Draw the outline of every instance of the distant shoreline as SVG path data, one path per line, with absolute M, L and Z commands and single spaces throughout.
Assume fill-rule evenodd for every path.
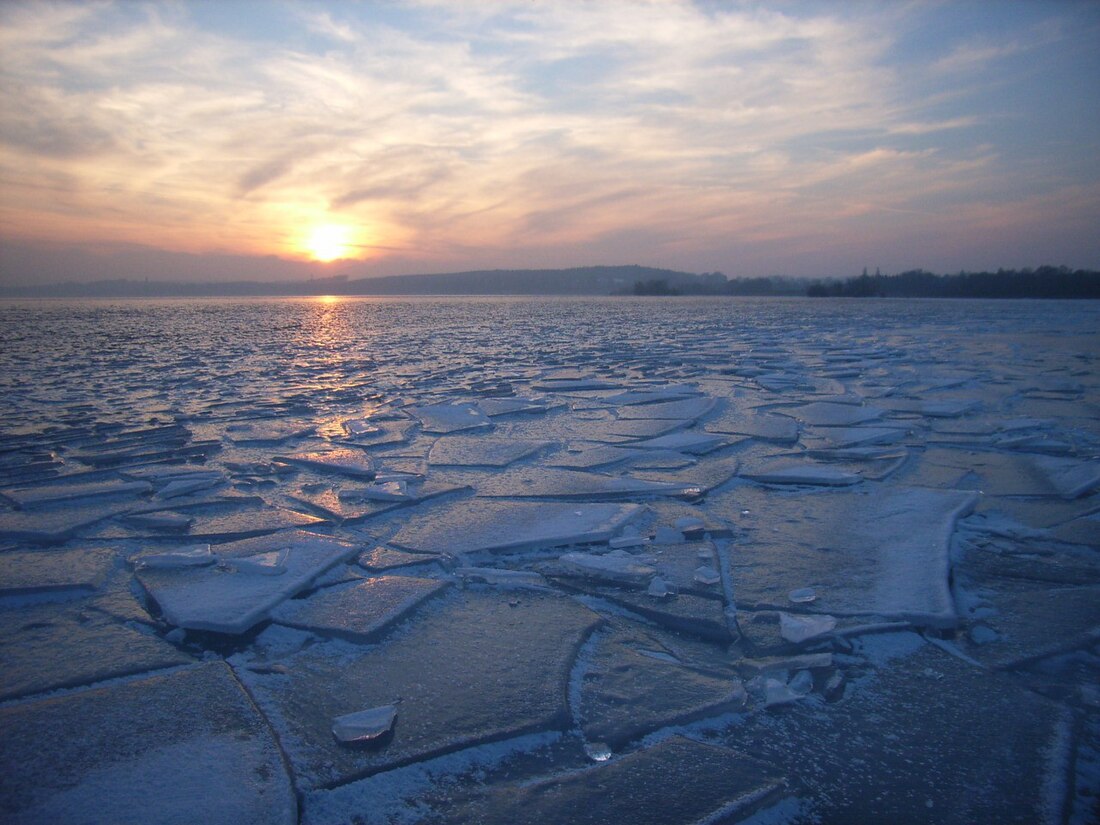
M 719 272 L 698 274 L 638 266 L 602 266 L 567 269 L 494 270 L 352 279 L 346 276 L 289 282 L 236 281 L 224 282 L 139 281 L 123 279 L 0 287 L 0 299 L 33 298 L 238 298 L 335 296 L 348 297 L 601 297 L 820 297 L 870 298 L 1100 299 L 1100 271 L 1048 266 L 1031 269 L 939 275 L 919 270 L 890 275 L 864 273 L 856 278 L 813 279 L 779 276 L 741 279 L 728 277 Z

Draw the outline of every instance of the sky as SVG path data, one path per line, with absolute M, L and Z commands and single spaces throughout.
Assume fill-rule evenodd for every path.
M 863 269 L 955 271 L 1054 265 L 1100 270 L 1100 2 L 710 2 L 429 0 L 425 2 L 11 2 L 0 3 L 0 285 L 123 277 L 156 280 L 280 280 L 346 274 L 353 277 L 478 269 L 634 264 L 737 276 L 851 276 Z

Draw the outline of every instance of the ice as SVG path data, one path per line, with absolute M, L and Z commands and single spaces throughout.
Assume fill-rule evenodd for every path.
M 420 421 L 424 432 L 440 434 L 445 434 L 474 429 L 490 429 L 493 425 L 485 413 L 473 403 L 456 403 L 454 404 L 437 404 L 413 408 L 408 411 Z
M 478 484 L 478 495 L 483 497 L 534 498 L 548 498 L 578 500 L 608 500 L 652 496 L 681 496 L 691 494 L 694 486 L 690 484 L 668 483 L 634 478 L 627 476 L 615 476 L 561 469 L 538 468 L 520 470 L 497 474 Z
M 837 622 L 834 617 L 822 615 L 799 615 L 780 612 L 780 632 L 783 639 L 796 644 L 800 644 L 831 632 L 836 628 Z
M 1043 456 L 1035 456 L 1032 460 L 1037 468 L 1044 474 L 1051 485 L 1063 499 L 1070 500 L 1083 496 L 1100 486 L 1100 461 L 1080 461 Z
M 289 422 L 275 421 L 268 421 L 229 425 L 226 429 L 226 436 L 233 444 L 245 446 L 266 446 L 283 444 L 289 441 L 306 437 L 312 434 L 315 429 L 313 425 L 297 425 Z
M 551 446 L 551 442 L 481 437 L 448 436 L 437 440 L 428 454 L 429 465 L 437 465 L 503 467 Z
M 384 633 L 387 628 L 404 617 L 422 603 L 445 589 L 450 582 L 404 576 L 382 576 L 350 584 L 327 588 L 306 598 L 286 600 L 271 611 L 271 617 L 276 623 L 308 630 L 317 634 L 334 636 L 361 642 L 373 641 Z
M 872 615 L 937 627 L 953 627 L 957 620 L 950 588 L 950 540 L 957 520 L 971 511 L 977 498 L 972 493 L 896 488 L 869 492 L 829 492 L 782 500 L 783 520 L 771 521 L 764 498 L 756 495 L 750 507 L 753 520 L 766 519 L 770 525 L 766 531 L 755 531 L 738 544 L 731 569 L 738 606 L 786 610 L 789 592 L 807 581 L 817 582 L 814 610 L 829 615 Z M 743 508 L 749 496 L 739 489 L 734 505 Z
M 38 593 L 88 594 L 101 587 L 117 560 L 117 554 L 111 549 L 83 547 L 67 550 L 10 551 L 0 553 L 0 597 Z
M 349 745 L 362 745 L 376 742 L 392 731 L 397 715 L 397 706 L 390 704 L 337 717 L 333 722 L 332 733 L 338 742 Z
M 357 551 L 356 546 L 318 537 L 312 540 L 298 539 L 277 550 L 234 559 L 237 570 L 215 567 L 174 570 L 138 569 L 137 579 L 160 608 L 167 622 L 175 626 L 231 634 L 243 633 L 268 618 L 271 609 L 283 601 L 310 586 L 315 579 L 335 565 L 350 560 Z M 278 557 L 285 550 L 281 575 L 273 575 L 272 552 Z
M 35 605 L 0 611 L 0 701 L 67 687 L 86 685 L 113 678 L 191 663 L 193 660 L 166 642 L 123 625 L 100 612 L 83 610 L 80 602 L 72 603 Z
M 152 569 L 175 569 L 208 566 L 218 561 L 218 557 L 212 553 L 209 543 L 188 548 L 184 548 L 174 552 L 158 553 L 151 553 L 137 556 L 133 560 L 135 564 Z
M 765 463 L 757 466 L 743 468 L 739 473 L 744 477 L 760 483 L 775 484 L 809 485 L 835 487 L 851 486 L 860 483 L 863 479 L 861 475 L 845 471 L 830 465 L 803 463 L 788 460 Z
M 477 822 L 486 825 L 532 825 L 567 822 L 582 825 L 629 822 L 633 825 L 667 825 L 671 822 L 745 821 L 763 800 L 773 799 L 780 791 L 783 781 L 766 765 L 743 753 L 675 736 L 620 758 L 606 761 L 581 771 L 487 789 L 465 804 L 450 804 L 443 823 Z
M 515 605 L 491 592 L 453 592 L 414 616 L 410 624 L 374 648 L 350 655 L 314 646 L 289 658 L 286 675 L 240 672 L 286 742 L 294 743 L 288 754 L 301 789 L 329 787 L 418 760 L 531 731 L 565 728 L 569 723 L 565 697 L 571 661 L 582 641 L 600 622 L 599 617 L 569 598 L 528 590 L 514 596 Z M 349 749 L 333 741 L 331 719 L 369 707 L 391 704 L 400 697 L 400 721 L 390 742 L 380 749 Z
M 599 555 L 575 552 L 563 554 L 558 561 L 566 575 L 576 575 L 597 580 L 641 587 L 647 586 L 649 582 L 657 572 L 655 568 L 641 563 L 632 555 L 620 550 L 616 550 L 604 555 Z
M 9 823 L 58 822 L 89 825 L 104 822 L 134 825 L 151 822 L 179 825 L 196 822 L 230 825 L 293 825 L 297 820 L 297 803 L 278 747 L 262 717 L 223 663 L 213 663 L 166 674 L 0 709 L 0 765 L 0 818 Z
M 802 406 L 778 411 L 792 416 L 802 422 L 813 426 L 848 427 L 879 419 L 884 414 L 884 410 L 869 406 L 859 406 L 826 402 L 814 402 Z
M 3 493 L 19 507 L 24 509 L 65 506 L 124 498 L 135 499 L 152 491 L 152 486 L 146 481 L 130 481 L 108 480 L 110 481 L 67 484 L 55 484 L 26 488 L 7 490 Z
M 694 432 L 679 432 L 654 438 L 632 442 L 632 447 L 650 450 L 670 450 L 696 454 L 702 454 L 710 452 L 723 446 L 727 443 L 723 438 L 702 433 Z
M 321 473 L 331 473 L 369 480 L 375 477 L 376 469 L 374 461 L 360 450 L 349 448 L 336 448 L 322 451 L 303 452 L 273 457 L 273 461 Z
M 610 299 L 499 299 L 175 302 L 0 304 L 0 692 L 0 746 L 10 778 L 0 776 L 0 821 L 273 821 L 330 822 L 737 821 L 1088 821 L 1097 731 L 1100 456 L 1100 308 L 1089 303 Z M 396 706 L 395 722 L 351 732 L 381 734 L 358 745 L 336 740 L 334 720 Z M 125 688 L 103 716 L 85 698 Z M 330 548 L 295 560 L 294 546 Z M 766 781 L 734 782 L 743 767 Z
M 549 409 L 549 405 L 543 401 L 535 399 L 513 398 L 487 398 L 478 400 L 477 406 L 486 416 L 493 417 L 517 414 L 545 413 Z
M 433 510 L 429 518 L 412 522 L 398 531 L 389 542 L 394 546 L 416 552 L 443 553 L 503 552 L 552 547 L 607 540 L 629 521 L 641 514 L 642 507 L 630 504 L 599 504 L 539 502 L 498 502 L 487 499 L 442 506 Z
M 586 658 L 580 692 L 579 712 L 583 720 L 582 731 L 587 740 L 605 743 L 615 752 L 655 730 L 743 709 L 747 697 L 735 671 L 718 656 L 703 658 L 689 654 L 687 664 L 666 653 L 661 657 L 661 641 L 634 629 L 616 626 L 611 632 L 599 634 Z
M 619 419 L 698 419 L 705 415 L 713 409 L 716 403 L 713 398 L 701 397 L 659 403 L 629 406 L 619 411 Z
M 799 440 L 799 423 L 793 419 L 784 416 L 769 414 L 745 414 L 738 410 L 725 413 L 719 417 L 705 423 L 704 429 L 708 432 L 743 435 L 759 440 L 784 444 L 793 444 Z

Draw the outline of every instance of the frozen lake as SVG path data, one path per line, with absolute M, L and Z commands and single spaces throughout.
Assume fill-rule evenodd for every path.
M 706 299 L 322 298 L 0 302 L 0 819 L 6 822 L 441 822 L 1096 822 L 1100 809 L 1100 302 Z

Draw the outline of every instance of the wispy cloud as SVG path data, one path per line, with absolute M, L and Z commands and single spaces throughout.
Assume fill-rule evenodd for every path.
M 864 232 L 852 222 L 878 208 L 921 218 L 938 193 L 954 192 L 943 208 L 961 212 L 962 192 L 977 204 L 1013 169 L 999 165 L 996 134 L 997 110 L 959 111 L 954 88 L 980 88 L 991 60 L 1011 60 L 1037 37 L 1068 38 L 1064 25 L 1028 23 L 1015 39 L 967 41 L 926 60 L 895 56 L 916 12 L 907 7 L 769 7 L 633 1 L 600 3 L 537 2 L 271 5 L 263 37 L 243 37 L 255 20 L 209 21 L 201 4 L 9 4 L 0 11 L 0 217 L 8 237 L 113 240 L 181 250 L 300 255 L 300 237 L 312 225 L 330 221 L 359 227 L 361 248 L 377 267 L 474 266 L 508 257 L 516 264 L 568 248 L 572 265 L 603 255 L 699 269 L 732 267 L 724 258 L 754 254 L 757 271 L 776 240 L 802 247 L 829 233 Z

